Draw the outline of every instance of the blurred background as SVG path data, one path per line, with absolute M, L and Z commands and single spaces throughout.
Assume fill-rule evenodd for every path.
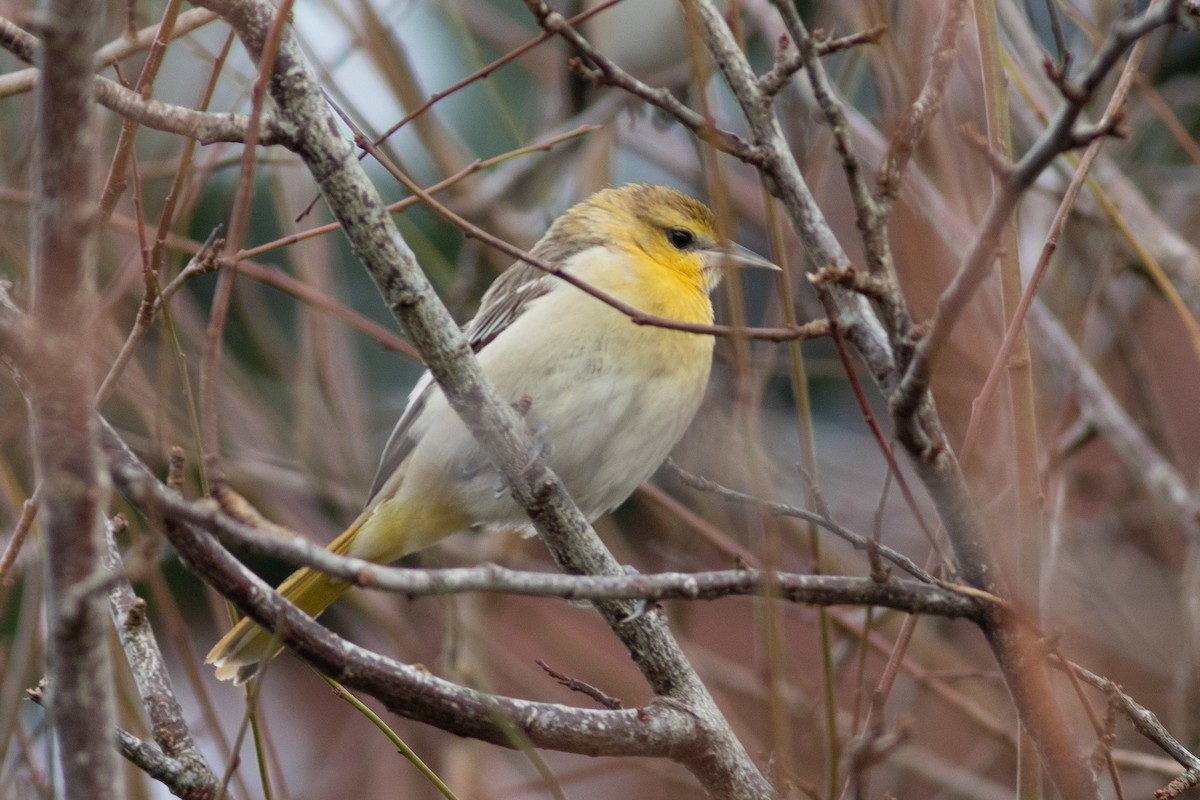
M 375 138 L 419 110 L 383 147 L 425 187 L 455 177 L 439 198 L 478 226 L 528 248 L 557 214 L 598 188 L 632 181 L 670 183 L 712 203 L 740 242 L 786 266 L 785 275 L 738 274 L 718 292 L 720 322 L 777 325 L 824 316 L 803 274 L 813 268 L 751 168 L 710 152 L 671 120 L 618 90 L 589 84 L 568 67 L 575 54 L 559 39 L 540 43 L 425 109 L 428 100 L 538 36 L 537 23 L 518 0 L 305 0 L 294 7 L 294 27 L 331 102 Z M 256 172 L 253 211 L 224 341 L 220 397 L 223 466 L 232 484 L 268 518 L 325 544 L 358 514 L 386 438 L 422 368 L 340 232 L 287 240 L 331 221 L 305 168 L 282 148 L 262 148 Z M 1153 39 L 1127 106 L 1126 139 L 1109 141 L 1064 233 L 1040 295 L 1162 458 L 1193 488 L 1200 456 L 1197 219 L 1198 42 L 1175 30 Z M 1199 629 L 1194 536 L 1078 408 L 1069 374 L 1045 367 L 1033 342 L 1045 538 L 1036 573 L 1043 624 L 1065 655 L 1120 684 L 1193 749 L 1200 733 L 1191 643 Z M 807 506 L 809 474 L 840 523 L 926 562 L 937 516 L 910 475 L 915 507 L 904 500 L 832 345 L 721 341 L 708 399 L 675 457 L 682 468 L 762 498 Z M 881 609 L 817 609 L 760 599 L 666 604 L 675 632 L 751 753 L 806 797 L 839 797 L 846 777 L 847 756 L 904 617 Z M 182 569 L 154 529 L 116 499 L 131 521 L 124 545 L 156 553 L 139 582 L 195 736 L 217 773 L 240 756 L 231 789 L 235 797 L 439 797 L 366 718 L 333 696 L 314 672 L 288 655 L 273 662 L 258 705 L 270 791 L 264 790 L 251 745 L 230 753 L 247 702 L 242 691 L 216 682 L 201 657 L 230 622 L 225 602 Z M 537 667 L 537 659 L 632 706 L 651 700 L 628 656 L 593 612 L 563 602 L 483 595 L 415 599 L 355 591 L 323 618 L 351 640 L 473 686 L 535 700 L 587 705 Z M 882 714 L 888 728 L 907 718 L 912 739 L 872 771 L 872 796 L 987 799 L 1013 796 L 1016 721 L 985 644 L 970 623 L 920 619 Z M 101 235 L 94 352 L 84 353 L 104 376 L 133 327 L 149 261 L 168 284 L 217 225 L 227 225 L 239 179 L 240 145 L 201 145 L 141 128 L 127 188 Z M 596 528 L 621 561 L 643 572 L 716 570 L 747 562 L 801 572 L 868 575 L 867 558 L 824 533 L 688 488 L 668 468 Z M 944 109 L 917 150 L 889 229 L 901 285 L 915 319 L 926 320 L 972 237 L 993 189 L 989 164 L 962 130 L 985 128 L 975 21 L 968 15 Z M 824 64 L 846 105 L 856 153 L 873 170 L 893 129 L 923 84 L 945 2 L 798 2 L 809 26 L 845 34 L 887 24 L 881 42 L 829 55 Z M 201 493 L 195 419 L 196 377 L 217 276 L 188 279 L 140 342 L 101 410 L 160 475 L 172 445 L 189 453 L 185 494 Z M 385 714 L 386 720 L 462 798 L 699 797 L 694 779 L 673 763 L 541 753 L 557 789 L 528 757 Z M 0 797 L 53 797 L 44 713 L 24 696 L 43 674 L 42 558 L 32 535 L 0 583 Z M 675 0 L 625 0 L 582 25 L 596 47 L 637 76 L 742 132 L 737 103 L 690 44 Z M 27 300 L 34 103 L 28 66 L 0 52 L 0 274 L 21 304 Z M 213 111 L 247 111 L 254 68 L 226 26 L 187 6 L 152 93 L 158 99 L 195 108 L 211 85 Z M 1041 65 L 1058 51 L 1043 0 L 998 0 L 1014 137 L 1019 154 L 1059 103 Z M 469 320 L 484 289 L 511 262 L 412 204 L 395 221 L 457 319 Z M 971 304 L 934 376 L 938 406 L 956 448 L 1003 334 L 999 282 L 989 280 Z M 778 98 L 779 117 L 811 189 L 852 259 L 863 252 L 838 157 L 801 74 Z M 980 439 L 964 463 L 1002 563 L 1016 577 L 1013 426 L 1003 399 L 982 410 Z M 0 540 L 6 544 L 35 485 L 24 399 L 7 373 L 0 381 Z M 409 562 L 416 567 L 499 563 L 518 569 L 554 569 L 539 541 L 511 533 L 457 536 Z M 1032 269 L 1073 164 L 1060 158 L 1019 210 L 1021 265 Z M 1075 65 L 1084 63 L 1127 2 L 1054 2 Z M 1120 723 L 1115 746 L 1127 796 L 1145 796 L 1179 771 Z M 765 0 L 729 2 L 756 69 L 769 70 L 783 27 Z M 164 6 L 156 0 L 110 7 L 105 42 L 158 23 Z M 114 636 L 124 728 L 146 737 L 146 724 Z M 121 120 L 100 109 L 98 176 L 108 170 Z M 146 55 L 136 48 L 102 73 L 132 84 Z M 130 798 L 165 796 L 161 787 L 129 768 Z M 864 371 L 858 377 L 887 435 L 886 405 Z M 366 166 L 389 201 L 406 194 L 369 159 Z M 160 258 L 152 243 L 170 192 L 176 193 Z M 0 0 L 0 15 L 27 26 L 32 6 Z M 1084 742 L 1094 740 L 1077 701 L 1066 699 Z M 1174 304 L 1147 261 L 1159 264 L 1182 300 Z M 290 570 L 261 560 L 250 563 L 274 582 Z M 555 6 L 567 16 L 586 9 L 578 0 Z

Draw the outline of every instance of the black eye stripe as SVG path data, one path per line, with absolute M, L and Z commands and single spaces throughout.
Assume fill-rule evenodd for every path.
M 680 250 L 688 249 L 695 241 L 695 235 L 689 230 L 682 228 L 668 228 L 665 232 L 668 240 L 673 247 Z

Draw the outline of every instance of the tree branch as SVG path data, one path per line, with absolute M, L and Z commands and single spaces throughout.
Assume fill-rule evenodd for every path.
M 107 68 L 136 53 L 149 47 L 158 36 L 160 25 L 156 24 L 140 29 L 134 36 L 124 35 L 97 49 L 93 62 L 97 71 Z M 36 67 L 0 75 L 0 99 L 32 90 L 36 85 L 40 72 Z M 171 32 L 171 40 L 182 37 L 217 19 L 216 15 L 205 9 L 190 9 L 180 14 Z M 0 24 L 0 30 L 6 31 L 1 35 L 7 38 L 12 34 Z M 0 46 L 8 47 L 7 42 L 0 42 Z
M 211 800 L 221 795 L 221 781 L 211 770 L 192 738 L 176 696 L 160 650 L 148 620 L 146 603 L 136 595 L 128 579 L 118 576 L 108 594 L 112 618 L 151 724 L 152 733 L 159 750 L 155 752 L 143 743 L 130 743 L 122 732 L 118 732 L 118 743 L 123 754 L 166 785 L 176 796 L 190 800 Z M 111 575 L 122 576 L 124 569 L 111 527 L 107 527 L 106 567 Z M 156 753 L 160 759 L 152 758 L 151 753 Z
M 46 705 L 56 738 L 63 795 L 69 800 L 118 800 L 125 795 L 110 736 L 116 722 L 111 665 L 106 641 L 107 621 L 103 594 L 76 595 L 80 587 L 91 585 L 101 576 L 104 541 L 100 514 L 107 501 L 109 478 L 100 468 L 91 399 L 94 388 L 90 354 L 88 321 L 94 312 L 96 233 L 93 216 L 92 55 L 100 10 L 98 1 L 47 0 L 36 19 L 46 42 L 38 57 L 43 63 L 37 94 L 36 142 L 32 173 L 35 190 L 32 238 L 33 291 L 28 333 L 43 357 L 25 366 L 33 415 L 33 441 L 46 560 L 49 642 Z
M 202 112 L 141 96 L 136 92 L 114 81 L 98 76 L 93 76 L 95 101 L 118 114 L 153 129 L 195 139 L 205 144 L 217 142 L 244 142 L 249 124 L 249 116 L 240 114 Z M 40 48 L 37 39 L 8 20 L 0 17 L 0 46 L 27 62 L 37 62 Z M 257 140 L 263 145 L 280 144 L 290 139 L 293 134 L 271 114 L 264 114 L 261 132 Z

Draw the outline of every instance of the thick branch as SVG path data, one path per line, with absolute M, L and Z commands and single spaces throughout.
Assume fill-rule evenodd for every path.
M 161 751 L 137 747 L 127 748 L 125 736 L 117 735 L 122 753 L 166 785 L 176 796 L 193 800 L 207 800 L 220 796 L 221 784 L 194 743 L 175 693 L 160 650 L 149 623 L 146 603 L 136 595 L 128 579 L 118 577 L 109 592 L 111 612 L 122 646 L 149 718 L 154 739 Z M 120 576 L 124 568 L 110 528 L 107 538 L 106 566 L 112 575 Z M 169 766 L 169 769 L 151 769 L 147 763 L 134 757 L 156 753 L 162 760 L 149 759 L 153 766 Z
M 108 622 L 102 593 L 79 594 L 80 587 L 93 585 L 101 573 L 104 542 L 100 514 L 108 495 L 107 475 L 99 468 L 93 412 L 89 401 L 95 388 L 89 354 L 87 323 L 93 312 L 96 233 L 92 214 L 93 170 L 91 56 L 101 8 L 97 0 L 47 0 L 38 18 L 44 37 L 42 76 L 37 93 L 36 143 L 33 170 L 35 197 L 33 220 L 33 311 L 29 333 L 45 356 L 26 367 L 33 414 L 35 460 L 39 482 L 40 514 L 46 553 L 49 642 L 47 707 L 57 740 L 63 795 L 70 800 L 115 800 L 125 796 L 110 735 L 115 723 L 111 668 L 106 641 Z

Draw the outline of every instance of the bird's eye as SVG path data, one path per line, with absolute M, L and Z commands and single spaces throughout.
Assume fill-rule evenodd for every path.
M 681 228 L 670 228 L 666 230 L 666 235 L 671 245 L 679 250 L 684 250 L 691 246 L 695 240 L 695 236 L 691 231 Z

